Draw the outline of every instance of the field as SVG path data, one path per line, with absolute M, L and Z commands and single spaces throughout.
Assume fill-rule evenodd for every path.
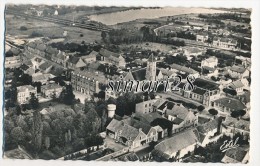
M 20 36 L 29 36 L 34 32 L 36 32 L 43 35 L 44 37 L 57 38 L 66 37 L 64 38 L 69 42 L 73 42 L 80 43 L 85 40 L 85 43 L 90 43 L 101 40 L 101 32 L 78 28 L 70 26 L 65 26 L 53 23 L 40 21 L 39 20 L 31 19 L 26 19 L 24 18 L 11 15 L 6 15 L 6 34 L 19 37 Z M 23 31 L 19 27 L 24 26 L 28 29 Z M 67 35 L 65 36 L 64 35 L 64 31 L 67 31 Z

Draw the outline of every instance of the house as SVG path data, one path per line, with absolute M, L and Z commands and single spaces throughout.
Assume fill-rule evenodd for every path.
M 196 78 L 198 78 L 200 76 L 199 72 L 195 71 L 194 69 L 190 68 L 180 65 L 176 64 L 172 64 L 170 67 L 172 68 L 170 70 L 174 72 L 175 73 L 176 73 L 180 74 L 184 76 L 185 79 L 188 75 L 193 76 Z
M 115 53 L 102 48 L 99 52 L 99 54 L 101 61 L 107 63 L 118 66 L 118 67 L 122 67 L 124 68 L 126 64 L 125 60 L 121 54 Z
M 86 66 L 86 64 L 82 58 L 80 57 L 72 56 L 68 59 L 67 63 L 67 67 L 71 69 L 77 69 L 82 68 Z
M 233 163 L 238 163 L 247 164 L 249 161 L 249 148 L 239 147 L 235 148 L 232 148 L 228 150 L 225 152 L 225 156 L 222 158 L 221 162 L 226 164 L 230 163 L 235 164 Z
M 237 41 L 233 39 L 227 38 L 214 37 L 213 40 L 212 46 L 217 47 L 219 47 L 225 49 L 236 49 L 237 47 L 238 42 Z
M 222 136 L 221 132 L 222 132 L 221 124 L 222 122 L 222 118 L 219 117 L 212 120 L 210 120 L 205 123 L 198 126 L 197 127 L 197 128 L 199 135 L 200 146 L 205 147 L 206 147 L 206 145 L 212 142 L 216 142 L 219 138 L 220 137 Z
M 217 77 L 219 73 L 219 70 L 217 68 L 207 67 L 209 66 L 204 66 L 200 69 L 202 69 L 202 73 L 205 77 L 209 78 L 213 77 L 211 76 Z
M 93 50 L 90 54 L 85 56 L 81 56 L 81 60 L 82 58 L 83 60 L 86 64 L 96 62 L 96 57 L 97 59 L 98 52 L 94 51 Z
M 218 58 L 214 57 L 216 56 L 212 56 L 204 60 L 202 60 L 201 65 L 201 67 L 205 67 L 206 66 L 212 68 L 213 68 L 217 67 L 218 63 Z
M 198 133 L 196 129 L 188 129 L 190 130 L 185 130 L 169 138 L 164 140 L 156 145 L 154 148 L 153 152 L 152 152 L 155 158 L 157 157 L 161 157 L 168 160 L 171 159 L 178 160 L 184 157 L 184 156 L 193 152 L 197 146 L 198 140 Z
M 235 134 L 238 134 L 242 135 L 244 140 L 248 140 L 250 137 L 250 121 L 245 120 L 231 117 L 230 116 L 226 116 L 222 124 L 223 133 L 228 136 L 234 137 Z
M 66 55 L 66 53 L 62 51 L 58 50 L 58 54 L 54 54 L 51 58 L 52 61 L 56 63 L 64 66 L 65 68 L 66 66 L 66 62 L 68 59 L 68 55 Z
M 43 64 L 44 63 L 46 62 L 42 59 L 37 57 L 35 57 L 31 59 L 32 65 L 34 70 L 39 69 L 39 66 Z
M 249 92 L 245 92 L 242 94 L 238 94 L 235 98 L 239 100 L 249 109 L 250 107 L 250 92 L 248 91 Z
M 135 108 L 135 112 L 138 113 L 146 114 L 147 113 L 153 112 L 155 111 L 153 105 L 157 100 L 158 99 L 151 99 L 153 100 L 149 100 L 141 102 L 136 104 Z
M 228 69 L 228 72 L 230 77 L 240 79 L 249 77 L 249 70 L 248 70 L 242 66 L 236 65 L 234 65 Z
M 179 89 L 176 91 L 174 91 L 172 92 L 180 95 L 186 98 L 189 98 L 204 105 L 209 106 L 213 100 L 219 98 L 220 94 L 220 85 L 207 79 L 198 78 L 193 82 L 194 88 L 192 91 L 185 91 L 185 83 L 181 82 L 178 86 Z
M 158 139 L 161 139 L 168 136 L 170 134 L 167 132 L 172 130 L 172 122 L 171 122 L 165 118 L 164 118 L 157 112 L 153 112 L 151 113 L 144 114 L 140 113 L 135 113 L 133 116 L 133 118 L 149 125 L 153 126 L 157 131 L 158 135 Z
M 25 86 L 21 86 L 17 87 L 17 99 L 18 103 L 23 104 L 28 102 L 30 98 L 32 93 L 36 94 L 34 95 L 37 96 L 37 88 L 32 87 L 34 86 L 28 85 L 23 85 Z
M 49 84 L 41 86 L 41 92 L 43 97 L 46 98 L 53 98 L 54 95 L 58 99 L 63 89 L 63 87 L 55 83 L 51 84 Z
M 212 101 L 211 106 L 218 110 L 225 112 L 230 113 L 233 111 L 240 110 L 245 110 L 247 109 L 245 105 L 239 100 L 234 98 L 226 97 L 222 97 L 224 98 L 215 99 L 217 100 Z
M 39 72 L 32 75 L 32 82 L 40 82 L 43 84 L 41 85 L 47 84 L 50 79 L 54 77 L 52 74 L 47 74 Z
M 245 86 L 244 85 L 241 80 L 236 80 L 238 81 L 231 82 L 228 86 L 228 88 L 235 90 L 237 93 L 238 94 L 239 94 L 243 93 L 243 90 Z
M 209 37 L 207 33 L 198 33 L 196 36 L 196 41 L 203 42 L 207 42 Z
M 49 62 L 45 62 L 43 63 L 40 65 L 39 65 L 38 69 L 43 73 L 49 73 L 53 67 L 53 65 Z
M 155 107 L 154 109 L 165 118 L 172 122 L 172 133 L 176 133 L 181 131 L 185 129 L 186 128 L 193 126 L 196 126 L 198 122 L 198 118 L 194 113 L 183 106 L 181 104 L 170 101 L 164 100 L 164 102 L 162 102 Z
M 22 62 L 21 57 L 20 55 L 17 56 L 5 56 L 5 68 L 16 68 L 20 66 L 21 64 L 21 60 Z
M 133 149 L 144 145 L 149 143 L 153 141 L 157 141 L 158 140 L 158 136 L 157 131 L 154 127 L 151 127 L 151 126 L 129 117 L 129 118 L 121 120 L 121 121 L 114 119 L 112 120 L 106 128 L 106 132 L 109 137 L 119 141 L 121 143 Z

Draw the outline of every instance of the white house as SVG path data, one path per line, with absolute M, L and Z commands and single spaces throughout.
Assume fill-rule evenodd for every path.
M 21 86 L 17 87 L 17 101 L 21 104 L 27 103 L 28 102 L 30 98 L 32 93 L 36 94 L 34 95 L 37 96 L 37 88 L 32 87 L 34 86 L 28 85 L 23 85 L 25 86 Z

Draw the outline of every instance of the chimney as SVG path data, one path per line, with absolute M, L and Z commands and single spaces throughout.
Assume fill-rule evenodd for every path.
M 232 102 L 230 101 L 232 100 L 228 100 L 228 103 Z
M 139 128 L 139 132 L 143 131 L 142 130 L 142 128 Z

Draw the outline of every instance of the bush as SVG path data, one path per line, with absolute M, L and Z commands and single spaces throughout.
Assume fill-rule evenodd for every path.
M 208 112 L 212 115 L 214 116 L 218 114 L 218 111 L 214 109 L 210 109 Z
M 246 111 L 244 110 L 237 110 L 232 112 L 231 111 L 231 116 L 234 118 L 236 118 L 244 116 L 246 113 Z
M 20 29 L 22 31 L 26 31 L 27 29 L 27 27 L 23 26 L 21 26 Z
M 200 111 L 200 112 L 204 110 L 206 108 L 202 105 L 200 105 L 199 107 L 198 105 L 198 109 L 197 107 L 198 111 Z

